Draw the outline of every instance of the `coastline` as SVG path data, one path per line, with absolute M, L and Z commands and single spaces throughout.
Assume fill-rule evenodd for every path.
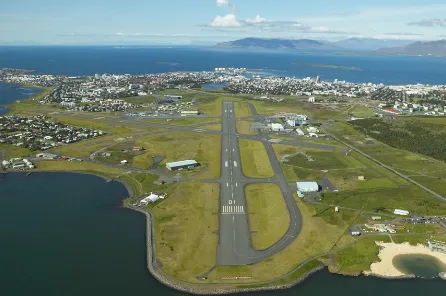
M 141 213 L 145 215 L 146 219 L 147 259 L 147 266 L 151 275 L 162 284 L 172 289 L 182 292 L 198 295 L 221 295 L 239 293 L 253 292 L 272 291 L 292 288 L 293 287 L 299 284 L 315 273 L 325 268 L 323 264 L 308 272 L 298 279 L 288 284 L 251 288 L 249 286 L 260 285 L 256 283 L 250 284 L 205 284 L 211 286 L 222 286 L 227 285 L 236 286 L 240 286 L 244 285 L 248 286 L 247 288 L 238 288 L 224 289 L 220 288 L 210 289 L 204 289 L 189 287 L 189 285 L 201 285 L 199 284 L 188 283 L 177 279 L 174 279 L 160 270 L 160 267 L 156 267 L 155 248 L 154 244 L 152 214 L 149 212 L 136 208 L 124 202 L 124 207 L 128 208 Z M 179 283 L 183 283 L 185 285 L 180 285 Z
M 156 249 L 154 243 L 154 229 L 152 213 L 133 206 L 127 202 L 128 199 L 134 197 L 134 193 L 130 184 L 124 180 L 116 179 L 112 179 L 99 173 L 75 171 L 70 172 L 64 171 L 50 170 L 52 171 L 33 171 L 37 173 L 73 173 L 90 175 L 98 177 L 106 181 L 116 181 L 121 183 L 127 190 L 129 196 L 122 201 L 122 207 L 130 209 L 145 215 L 146 221 L 146 259 L 147 268 L 151 275 L 160 283 L 174 290 L 191 294 L 200 295 L 221 295 L 237 293 L 256 292 L 282 290 L 291 288 L 303 282 L 312 275 L 321 270 L 328 267 L 322 263 L 317 267 L 307 272 L 297 279 L 285 284 L 267 286 L 271 283 L 277 282 L 299 269 L 295 270 L 278 278 L 269 281 L 257 283 L 224 284 L 202 283 L 190 283 L 174 278 L 163 272 L 156 259 L 155 255 Z M 372 267 L 375 264 L 380 264 L 381 262 L 372 263 L 371 271 L 362 271 L 363 276 L 372 276 L 387 279 L 403 279 L 416 278 L 416 275 L 394 274 L 386 274 L 377 270 Z M 379 253 L 389 245 L 406 245 L 410 248 L 420 247 L 432 252 L 427 248 L 421 245 L 415 247 L 411 246 L 407 243 L 402 244 L 384 243 L 376 242 L 384 248 Z M 332 273 L 347 276 L 360 276 L 361 273 L 353 275 L 331 272 Z M 0 171 L 0 173 L 8 174 L 8 171 Z M 199 288 L 200 285 L 206 286 L 206 288 Z M 445 258 L 446 264 L 446 254 L 442 254 Z M 392 255 L 394 256 L 399 255 L 400 253 Z M 420 253 L 417 249 L 415 253 Z M 226 289 L 224 286 L 231 287 Z M 384 260 L 379 256 L 382 261 Z
M 428 255 L 434 257 L 442 262 L 446 265 L 446 254 L 437 252 L 431 250 L 425 246 L 420 244 L 413 246 L 406 242 L 401 244 L 392 243 L 376 242 L 377 245 L 381 247 L 378 257 L 379 257 L 381 261 L 373 263 L 370 267 L 370 270 L 363 272 L 364 275 L 369 276 L 373 276 L 390 279 L 413 278 L 417 277 L 414 275 L 407 275 L 401 272 L 394 266 L 392 262 L 394 257 L 399 255 L 412 254 L 419 254 Z

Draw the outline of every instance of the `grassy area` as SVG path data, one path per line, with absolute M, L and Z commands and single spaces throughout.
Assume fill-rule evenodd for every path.
M 235 102 L 234 104 L 235 110 L 235 114 L 236 118 L 240 118 L 252 116 L 252 114 L 249 106 L 247 103 L 239 102 Z
M 437 159 L 442 161 L 446 161 L 446 152 L 444 148 L 446 144 L 446 119 L 441 119 L 436 123 L 425 121 L 421 118 L 417 119 L 400 117 L 393 120 L 389 120 L 378 118 L 372 118 L 354 121 L 350 122 L 357 130 L 363 133 L 368 134 L 388 145 L 399 149 L 403 149 Z
M 290 218 L 280 190 L 278 186 L 274 184 L 250 184 L 245 187 L 247 205 L 247 209 L 249 213 L 249 223 L 251 232 L 251 240 L 253 247 L 259 250 L 266 249 L 271 246 L 281 238 L 286 232 L 289 227 Z
M 370 265 L 374 262 L 379 261 L 378 255 L 379 251 L 379 247 L 376 245 L 375 241 L 379 241 L 390 242 L 390 238 L 387 236 L 378 236 L 376 237 L 369 237 L 361 239 L 357 243 L 352 246 L 337 253 L 335 257 L 336 265 L 330 265 L 330 270 L 334 272 L 358 275 L 361 271 L 370 270 Z
M 154 216 L 155 239 L 157 258 L 160 262 L 164 271 L 170 275 L 181 280 L 192 282 L 197 282 L 197 277 L 209 270 L 216 262 L 216 252 L 218 240 L 218 235 L 215 233 L 218 229 L 218 215 L 213 214 L 218 212 L 219 202 L 219 186 L 216 184 L 182 183 L 167 199 L 159 203 L 152 209 Z
M 411 178 L 416 181 L 425 186 L 429 188 L 435 192 L 443 196 L 444 197 L 446 197 L 446 179 L 444 178 L 436 177 L 416 176 L 412 176 Z M 445 174 L 444 176 L 446 176 L 446 171 Z
M 133 158 L 132 162 L 132 166 L 144 169 L 151 168 L 153 163 L 152 156 L 163 156 L 166 158 L 160 165 L 166 165 L 164 163 L 190 159 L 193 159 L 200 163 L 200 167 L 193 169 L 190 177 L 210 179 L 219 177 L 220 173 L 220 164 L 221 142 L 220 136 L 212 135 L 207 135 L 191 132 L 175 131 L 165 133 L 162 135 L 154 135 L 147 137 L 137 139 L 135 144 L 145 148 L 146 152 Z
M 212 125 L 200 126 L 200 129 L 210 130 L 217 131 L 221 131 L 222 129 L 222 124 L 210 124 Z
M 261 101 L 249 101 L 254 105 L 256 109 L 259 114 L 272 114 L 281 112 L 305 114 L 309 116 L 314 119 L 321 120 L 325 120 L 333 117 L 341 113 L 350 108 L 350 105 L 338 104 L 316 104 L 305 102 L 300 101 L 295 98 L 286 98 L 283 102 Z
M 200 97 L 198 100 L 199 105 L 198 109 L 203 113 L 209 116 L 214 117 L 218 117 L 222 116 L 222 103 L 224 99 L 223 97 L 218 97 L 214 95 L 210 95 L 206 94 L 205 97 Z
M 375 117 L 376 114 L 375 113 L 374 108 L 370 107 L 362 106 L 355 106 L 349 113 L 353 114 L 356 117 L 364 118 L 369 117 Z
M 442 177 L 446 172 L 446 164 L 443 162 L 410 152 L 393 148 L 379 142 L 373 140 L 372 144 L 367 144 L 370 138 L 362 134 L 346 123 L 337 122 L 329 128 L 330 132 L 338 136 L 347 142 L 380 161 L 410 176 L 414 175 L 425 176 Z
M 328 170 L 332 169 L 353 168 L 361 168 L 365 166 L 358 160 L 359 154 L 355 153 L 350 153 L 349 155 L 345 155 L 345 152 L 338 150 L 333 152 L 319 151 L 304 149 L 299 149 L 296 151 L 300 151 L 306 154 L 298 154 L 291 157 L 286 160 L 285 163 L 286 164 L 294 166 L 316 170 Z M 308 159 L 310 157 L 312 161 Z
M 247 121 L 236 121 L 236 127 L 237 133 L 245 135 L 252 135 L 257 133 L 251 129 L 251 122 Z
M 28 156 L 32 154 L 39 153 L 35 151 L 34 152 L 27 148 L 19 147 L 13 145 L 7 144 L 0 144 L 0 159 L 4 159 L 8 160 L 12 158 L 17 158 L 24 157 Z
M 394 209 L 404 209 L 413 214 L 426 215 L 446 215 L 446 203 L 440 201 L 421 189 L 413 185 L 402 186 L 404 187 L 392 188 L 381 188 L 365 189 L 332 193 L 330 192 L 324 193 L 323 202 L 358 209 L 363 209 L 368 211 L 372 211 L 388 213 L 392 213 Z
M 243 172 L 247 177 L 260 178 L 266 178 L 274 176 L 274 172 L 272 168 L 267 154 L 264 146 L 262 142 L 244 139 L 239 139 L 239 142 L 241 154 L 241 159 Z
M 73 172 L 77 172 L 98 174 L 107 178 L 112 179 L 128 172 L 124 169 L 110 167 L 94 163 L 88 162 L 79 162 L 57 161 L 38 161 L 35 163 L 38 171 L 50 171 Z
M 186 117 L 188 118 L 181 117 L 183 118 L 168 119 L 170 120 L 164 119 L 144 119 L 144 121 L 168 125 L 177 126 L 193 126 L 198 124 L 211 123 L 218 121 L 214 118 L 209 118 L 203 117 L 199 118 L 193 117 Z

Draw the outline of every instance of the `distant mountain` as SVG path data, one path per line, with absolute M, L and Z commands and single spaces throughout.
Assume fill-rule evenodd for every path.
M 383 48 L 376 51 L 377 53 L 382 54 L 391 54 L 414 55 L 423 55 L 446 56 L 446 40 L 437 40 L 439 41 L 419 42 L 415 42 L 405 46 L 399 47 L 387 48 Z
M 344 49 L 353 50 L 376 50 L 385 48 L 400 47 L 413 43 L 413 41 L 405 40 L 391 40 L 385 39 L 363 38 L 350 38 L 348 39 L 342 40 L 332 43 L 335 45 Z
M 337 46 L 328 42 L 306 39 L 291 40 L 283 39 L 273 39 L 251 38 L 246 38 L 228 42 L 219 43 L 215 46 L 218 48 L 238 48 L 273 49 L 288 49 L 292 50 L 301 49 L 339 49 Z

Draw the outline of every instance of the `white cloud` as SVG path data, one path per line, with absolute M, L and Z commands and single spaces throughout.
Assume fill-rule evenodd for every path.
M 424 19 L 420 21 L 416 21 L 407 23 L 409 25 L 413 26 L 432 27 L 446 27 L 446 19 L 432 18 L 430 19 Z
M 262 17 L 259 15 L 258 15 L 253 19 L 248 19 L 245 21 L 249 24 L 255 24 L 265 22 L 269 21 L 267 19 Z
M 228 0 L 216 0 L 217 7 L 218 6 L 228 6 L 229 4 Z
M 228 14 L 224 16 L 218 16 L 214 19 L 210 25 L 211 27 L 222 28 L 235 28 L 244 26 L 244 23 L 243 23 L 237 19 L 237 17 L 233 14 Z

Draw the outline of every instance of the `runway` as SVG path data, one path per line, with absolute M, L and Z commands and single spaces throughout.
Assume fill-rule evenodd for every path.
M 249 178 L 243 175 L 240 156 L 234 106 L 232 102 L 223 102 L 222 134 L 221 173 L 220 217 L 219 230 L 219 243 L 217 253 L 217 265 L 244 265 L 256 263 L 286 248 L 299 234 L 301 227 L 301 217 L 291 190 L 288 185 L 272 147 L 267 140 L 263 141 L 270 161 L 275 173 L 275 177 L 268 179 L 261 179 Z M 279 185 L 290 215 L 290 225 L 287 232 L 276 244 L 265 250 L 256 250 L 252 247 L 250 239 L 250 233 L 245 196 L 245 186 L 250 183 L 259 183 L 259 181 L 264 182 L 271 182 Z

